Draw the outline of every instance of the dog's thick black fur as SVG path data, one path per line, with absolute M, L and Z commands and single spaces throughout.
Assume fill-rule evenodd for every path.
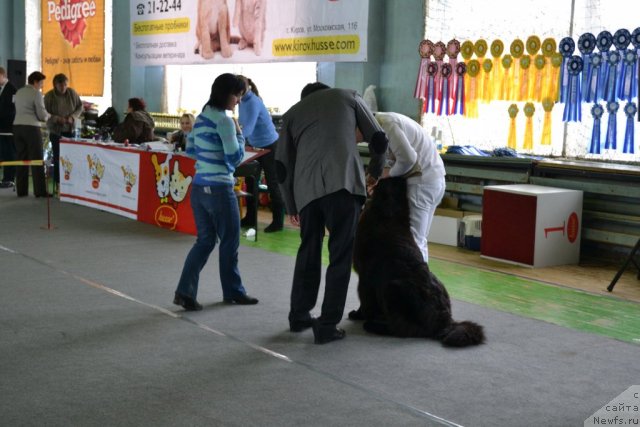
M 410 229 L 406 179 L 402 178 L 387 178 L 379 181 L 369 205 L 365 209 L 360 219 L 356 234 L 354 252 L 354 267 L 359 276 L 358 293 L 362 307 L 350 314 L 350 318 L 364 320 L 364 329 L 372 333 L 405 337 L 425 337 L 440 340 L 444 346 L 460 347 L 482 344 L 485 339 L 483 327 L 470 321 L 457 322 L 452 319 L 450 299 L 445 287 L 430 270 L 412 236 Z

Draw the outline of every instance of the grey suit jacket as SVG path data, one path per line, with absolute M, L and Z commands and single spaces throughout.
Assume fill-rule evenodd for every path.
M 372 141 L 373 134 L 382 130 L 364 101 L 355 91 L 331 88 L 320 90 L 308 95 L 288 110 L 284 115 L 275 156 L 277 164 L 279 180 L 287 214 L 292 215 L 297 214 L 310 202 L 329 194 L 345 189 L 352 194 L 366 198 L 366 188 L 363 164 L 358 153 L 355 132 L 357 126 L 367 141 Z M 380 175 L 385 161 L 385 153 L 377 154 L 370 144 L 369 149 L 371 158 L 367 172 L 377 179 Z

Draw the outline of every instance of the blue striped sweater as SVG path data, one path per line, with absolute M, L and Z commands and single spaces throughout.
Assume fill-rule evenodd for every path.
M 237 134 L 233 119 L 227 116 L 225 111 L 206 106 L 202 113 L 198 115 L 193 128 L 187 139 L 186 154 L 196 159 L 194 184 L 203 186 L 234 185 L 234 179 L 233 175 L 237 166 L 241 163 L 244 156 L 244 137 L 241 133 Z

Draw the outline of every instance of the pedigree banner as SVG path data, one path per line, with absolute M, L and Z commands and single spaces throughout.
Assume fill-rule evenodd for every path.
M 105 17 L 104 0 L 41 0 L 42 46 L 42 71 L 47 77 L 44 88 L 45 92 L 53 87 L 52 81 L 55 74 L 64 73 L 69 79 L 69 86 L 76 90 L 80 96 L 103 96 L 105 58 L 104 57 L 104 25 Z
M 139 66 L 175 64 L 284 62 L 298 61 L 349 62 L 367 61 L 368 0 L 186 0 L 146 1 L 131 0 L 131 44 L 132 63 Z

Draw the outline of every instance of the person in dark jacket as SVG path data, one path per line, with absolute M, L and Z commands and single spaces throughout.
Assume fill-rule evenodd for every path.
M 113 135 L 114 141 L 123 143 L 126 139 L 130 144 L 138 144 L 155 140 L 154 133 L 155 123 L 153 119 L 146 110 L 146 105 L 143 99 L 139 98 L 130 98 L 128 101 L 127 115 L 122 123 L 115 128 Z
M 17 158 L 13 138 L 13 123 L 16 112 L 14 102 L 14 96 L 16 92 L 15 86 L 8 80 L 6 70 L 0 66 L 0 161 L 13 161 Z M 0 188 L 8 188 L 14 186 L 15 170 L 15 166 L 3 166 L 3 176 L 0 184 Z

